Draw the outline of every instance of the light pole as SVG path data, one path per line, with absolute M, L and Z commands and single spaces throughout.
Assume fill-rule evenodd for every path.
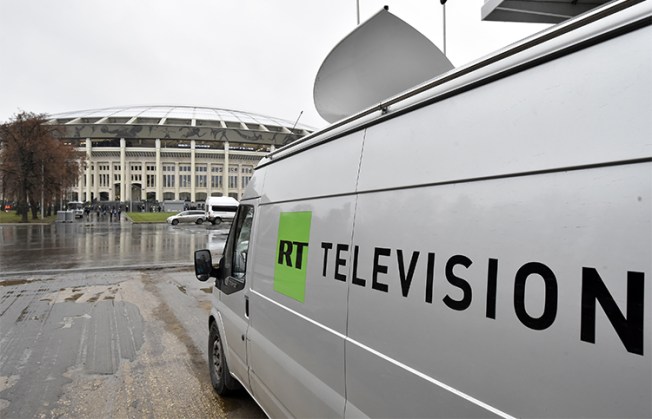
M 360 9 L 359 0 L 356 0 L 357 19 L 357 25 L 361 24 L 360 23 Z
M 440 2 L 443 7 L 443 52 L 445 56 L 447 51 L 446 46 L 446 1 L 448 0 L 440 0 Z
M 41 195 L 41 220 L 45 219 L 44 218 L 44 185 L 45 187 L 44 180 L 44 162 L 42 162 L 41 178 L 42 182 Z

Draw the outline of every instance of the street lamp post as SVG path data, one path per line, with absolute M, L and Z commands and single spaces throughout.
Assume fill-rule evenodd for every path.
M 44 185 L 45 187 L 44 180 L 44 162 L 42 162 L 41 178 L 42 182 L 41 195 L 41 220 L 45 219 L 44 218 Z

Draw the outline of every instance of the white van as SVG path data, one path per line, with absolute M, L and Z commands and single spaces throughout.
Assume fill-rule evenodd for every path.
M 73 212 L 74 218 L 82 218 L 84 215 L 84 203 L 79 201 L 69 201 L 67 204 L 67 210 Z
M 443 76 L 275 152 L 260 163 L 242 199 L 219 265 L 214 268 L 209 250 L 195 253 L 195 273 L 200 280 L 216 277 L 209 327 L 209 368 L 214 388 L 223 395 L 242 384 L 270 417 L 619 417 L 652 417 L 652 47 L 652 3 L 626 0 L 611 3 Z
M 217 225 L 225 221 L 232 221 L 237 210 L 239 204 L 237 200 L 231 197 L 207 197 L 205 204 L 206 220 L 211 222 L 213 225 Z

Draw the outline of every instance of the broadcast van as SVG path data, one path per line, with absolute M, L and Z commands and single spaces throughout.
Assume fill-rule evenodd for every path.
M 210 376 L 216 392 L 223 395 L 243 386 L 270 417 L 399 417 L 648 418 L 652 416 L 652 31 L 651 1 L 616 1 L 555 26 L 476 62 L 454 69 L 277 150 L 260 162 L 239 206 L 222 256 L 203 249 L 195 253 L 195 273 L 200 281 L 215 277 L 208 327 Z

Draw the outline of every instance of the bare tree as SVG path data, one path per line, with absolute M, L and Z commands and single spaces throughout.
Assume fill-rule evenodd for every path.
M 83 155 L 63 139 L 63 130 L 56 126 L 46 124 L 45 116 L 26 112 L 21 112 L 13 117 L 9 122 L 0 125 L 0 171 L 6 184 L 2 183 L 8 193 L 17 197 L 17 207 L 22 217 L 23 223 L 28 221 L 27 211 L 29 202 L 31 206 L 33 219 L 37 217 L 37 208 L 41 195 L 46 198 L 43 204 L 50 203 L 67 188 L 74 185 L 80 174 Z

